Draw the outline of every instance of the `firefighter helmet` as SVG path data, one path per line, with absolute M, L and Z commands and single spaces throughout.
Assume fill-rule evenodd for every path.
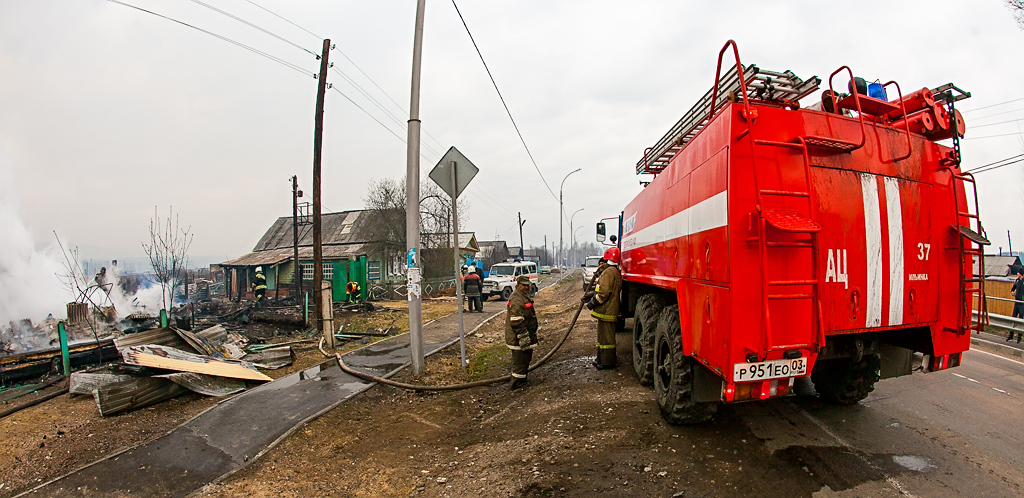
M 255 272 L 258 273 L 262 273 L 262 268 L 261 266 L 257 266 L 255 269 Z
M 618 265 L 620 262 L 620 251 L 618 247 L 611 247 L 605 251 L 603 258 L 610 263 Z

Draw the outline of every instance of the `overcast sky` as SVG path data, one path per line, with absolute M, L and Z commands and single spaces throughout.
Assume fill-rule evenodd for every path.
M 3 206 L 15 210 L 38 247 L 52 243 L 51 229 L 95 259 L 139 256 L 154 206 L 173 208 L 196 235 L 191 252 L 197 257 L 234 258 L 250 250 L 276 217 L 290 215 L 290 176 L 298 175 L 301 188 L 311 194 L 312 135 L 318 61 L 305 51 L 188 0 L 125 0 L 245 44 L 303 68 L 298 71 L 191 28 L 116 4 L 98 0 L 0 0 L 0 177 Z M 633 168 L 639 157 L 712 85 L 718 49 L 730 38 L 737 40 L 743 61 L 774 70 L 791 69 L 802 77 L 825 76 L 843 64 L 870 80 L 897 80 L 905 90 L 953 82 L 975 95 L 961 104 L 968 127 L 963 149 L 966 168 L 1024 153 L 1020 122 L 986 125 L 1023 118 L 1024 97 L 1024 35 L 1001 0 L 862 3 L 854 9 L 849 2 L 757 2 L 460 0 L 459 5 L 539 167 L 556 195 L 564 174 L 583 167 L 564 184 L 566 212 L 586 209 L 574 218 L 582 239 L 591 239 L 595 220 L 617 214 L 640 189 Z M 405 175 L 406 131 L 415 0 L 255 2 L 320 36 L 314 36 L 242 0 L 203 0 L 312 52 L 319 52 L 323 36 L 332 38 L 334 67 L 378 100 L 376 105 L 335 71 L 329 82 L 364 109 L 365 113 L 332 89 L 326 96 L 322 200 L 327 211 L 361 209 L 369 180 Z M 423 176 L 453 144 L 481 169 L 468 191 L 469 227 L 480 240 L 501 238 L 517 244 L 516 211 L 524 213 L 526 245 L 558 242 L 558 202 L 543 184 L 519 140 L 450 1 L 427 0 L 421 114 L 424 129 Z M 1024 195 L 1021 169 L 1017 165 L 979 175 L 983 220 L 996 246 L 1003 246 L 1009 229 L 1024 249 Z

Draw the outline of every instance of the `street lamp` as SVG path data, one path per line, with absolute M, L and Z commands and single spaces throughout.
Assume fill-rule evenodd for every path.
M 572 246 L 570 252 L 571 257 L 575 259 L 573 263 L 574 268 L 578 263 L 578 255 L 575 251 L 575 244 L 578 237 L 574 231 L 572 231 L 573 238 L 572 239 Z M 581 226 L 576 228 L 576 231 L 585 227 Z
M 573 230 L 573 220 L 575 215 L 581 211 L 585 208 L 581 208 L 577 210 L 570 216 L 570 233 L 572 234 L 576 233 Z M 570 257 L 572 257 L 572 250 L 570 250 Z M 574 247 L 574 240 L 571 245 Z M 582 227 L 576 227 L 578 228 L 576 229 L 580 228 Z
M 559 251 L 559 258 L 563 267 L 565 264 L 563 250 L 562 222 L 564 217 L 563 197 L 562 193 L 565 181 L 572 174 L 581 171 L 581 167 L 567 174 L 563 179 L 560 186 L 559 201 L 560 213 L 559 211 L 560 228 Z

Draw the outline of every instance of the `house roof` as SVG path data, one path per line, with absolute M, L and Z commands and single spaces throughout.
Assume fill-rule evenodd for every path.
M 334 213 L 325 213 L 321 215 L 322 245 L 361 243 L 370 242 L 369 237 L 366 233 L 366 226 L 369 216 L 362 216 L 364 211 L 357 210 Z M 254 247 L 253 251 L 259 251 L 293 247 L 292 216 L 278 218 Z M 299 247 L 306 246 L 312 247 L 312 225 L 299 226 Z
M 1011 276 L 1011 266 L 1020 267 L 1022 263 L 1018 256 L 985 255 L 985 276 Z M 975 274 L 977 274 L 978 260 L 975 255 L 974 262 L 974 266 Z
M 219 264 L 222 266 L 270 266 L 292 260 L 293 247 L 252 252 L 235 259 Z M 352 244 L 348 245 L 323 246 L 323 256 L 324 260 L 342 259 L 366 254 L 368 250 L 365 244 Z M 308 261 L 314 258 L 312 247 L 299 247 L 299 259 Z
M 478 258 L 487 259 L 494 257 L 495 251 L 502 250 L 506 253 L 508 252 L 506 241 L 478 241 L 480 252 L 477 254 Z
M 323 258 L 328 259 L 340 259 L 365 254 L 368 249 L 366 245 L 371 242 L 366 225 L 369 221 L 369 216 L 362 216 L 366 211 L 356 210 L 333 213 L 323 213 L 321 217 Z M 278 264 L 290 260 L 293 255 L 293 245 L 292 216 L 278 218 L 257 243 L 252 252 L 220 264 L 224 266 L 250 266 Z M 299 226 L 299 260 L 313 260 L 312 239 L 312 225 Z
M 479 245 L 475 237 L 475 233 L 471 232 L 460 232 L 458 237 L 459 245 L 459 249 L 468 252 L 478 253 L 480 249 Z

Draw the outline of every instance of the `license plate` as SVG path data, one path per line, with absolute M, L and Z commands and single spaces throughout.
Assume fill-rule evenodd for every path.
M 788 359 L 774 360 L 752 363 L 738 363 L 734 365 L 734 371 L 733 382 L 743 382 L 774 379 L 801 376 L 806 375 L 807 363 L 807 358 L 798 358 L 796 359 Z

